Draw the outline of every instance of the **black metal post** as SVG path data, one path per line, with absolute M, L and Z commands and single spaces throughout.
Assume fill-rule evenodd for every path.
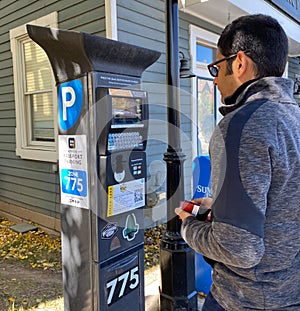
M 179 205 L 179 201 L 184 198 L 184 182 L 183 163 L 186 156 L 182 153 L 180 137 L 180 125 L 179 62 L 178 33 L 178 0 L 166 0 L 166 59 L 167 83 L 168 87 L 167 94 L 168 108 L 167 112 L 168 116 L 168 147 L 167 151 L 164 155 L 164 161 L 166 161 L 167 169 L 167 227 L 160 244 L 160 264 L 162 283 L 160 297 L 160 308 L 162 311 L 183 310 L 197 310 L 197 293 L 195 289 L 195 274 L 194 251 L 185 243 L 180 234 L 180 228 L 181 222 L 174 212 L 174 208 Z

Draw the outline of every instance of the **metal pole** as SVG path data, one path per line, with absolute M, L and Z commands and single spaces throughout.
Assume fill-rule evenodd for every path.
M 186 156 L 182 153 L 180 137 L 180 124 L 179 63 L 178 32 L 178 0 L 166 0 L 166 54 L 167 88 L 168 140 L 168 147 L 167 151 L 164 155 L 164 161 L 166 161 L 167 169 L 167 227 L 160 244 L 160 264 L 162 283 L 160 297 L 160 310 L 197 310 L 197 293 L 195 289 L 195 274 L 194 251 L 185 243 L 180 234 L 180 221 L 174 212 L 174 208 L 179 205 L 179 201 L 184 198 L 184 180 L 183 163 Z

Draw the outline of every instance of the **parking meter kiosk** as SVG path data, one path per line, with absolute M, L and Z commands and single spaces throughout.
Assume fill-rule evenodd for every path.
M 59 158 L 62 217 L 62 242 L 63 264 L 64 299 L 65 310 L 75 311 L 84 310 L 144 310 L 144 260 L 143 243 L 144 239 L 143 208 L 145 204 L 146 158 L 145 154 L 148 126 L 148 104 L 147 93 L 140 88 L 140 82 L 143 71 L 158 59 L 161 53 L 88 34 L 27 25 L 28 35 L 43 48 L 49 57 L 57 84 L 58 96 Z

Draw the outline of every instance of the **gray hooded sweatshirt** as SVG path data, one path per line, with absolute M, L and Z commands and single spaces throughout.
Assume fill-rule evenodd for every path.
M 185 219 L 181 228 L 182 237 L 192 248 L 215 262 L 213 272 L 213 283 L 210 292 L 223 308 L 229 311 L 257 310 L 300 311 L 300 109 L 293 98 L 293 81 L 276 77 L 267 77 L 246 84 L 234 93 L 234 103 L 221 107 L 221 112 L 225 115 L 216 128 L 212 136 L 210 144 L 212 194 L 213 198 L 213 219 L 211 223 L 199 221 L 192 216 Z

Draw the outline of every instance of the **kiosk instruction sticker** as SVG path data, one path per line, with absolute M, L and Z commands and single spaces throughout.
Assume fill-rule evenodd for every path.
M 143 206 L 145 205 L 145 182 L 144 178 L 139 179 L 114 185 L 108 187 L 108 204 L 107 217 L 111 216 L 126 212 Z
M 60 175 L 61 197 L 61 203 L 82 208 L 89 208 L 88 197 L 88 185 L 87 162 L 87 140 L 85 135 L 59 135 L 59 157 Z

